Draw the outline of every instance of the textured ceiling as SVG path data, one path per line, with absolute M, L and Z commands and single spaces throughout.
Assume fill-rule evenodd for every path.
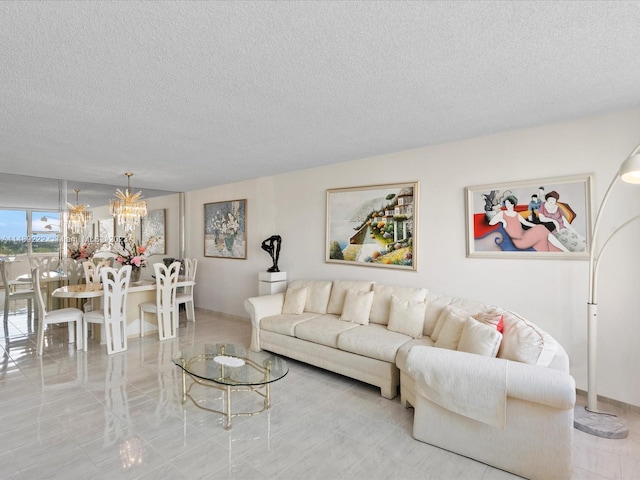
M 185 191 L 316 166 L 640 106 L 640 2 L 459 1 L 455 2 L 188 2 L 60 2 L 0 1 L 0 172 L 124 186 L 124 171 L 134 172 L 133 187 Z

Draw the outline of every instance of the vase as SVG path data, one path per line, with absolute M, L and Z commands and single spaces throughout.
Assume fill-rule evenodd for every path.
M 140 274 L 141 268 L 134 265 L 132 265 L 131 275 L 130 279 L 130 283 L 133 282 L 138 282 L 140 278 Z
M 232 252 L 233 247 L 235 238 L 234 236 L 226 236 L 224 240 L 226 248 L 229 252 Z

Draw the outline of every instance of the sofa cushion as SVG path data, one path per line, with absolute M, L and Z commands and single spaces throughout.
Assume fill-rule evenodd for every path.
M 307 296 L 304 311 L 314 313 L 325 314 L 327 307 L 332 286 L 332 281 L 302 280 L 295 280 L 289 283 L 289 288 L 307 288 Z
M 476 320 L 489 325 L 493 326 L 498 332 L 502 333 L 504 326 L 504 310 L 496 308 L 487 311 L 478 313 L 471 316 Z
M 333 284 L 327 308 L 327 313 L 340 315 L 342 312 L 347 291 L 355 291 L 370 292 L 373 282 L 371 281 L 359 281 L 337 280 L 333 282 Z
M 404 371 L 407 371 L 407 359 L 410 349 L 416 346 L 428 346 L 433 347 L 435 342 L 428 336 L 424 336 L 418 339 L 413 339 L 400 347 L 396 355 L 396 364 L 398 368 Z
M 445 320 L 435 343 L 436 347 L 456 350 L 458 346 L 465 323 L 469 317 L 456 309 L 450 308 L 445 316 Z
M 487 324 L 470 317 L 466 321 L 458 343 L 457 350 L 475 354 L 493 357 L 497 355 L 502 339 L 502 334 L 491 324 Z
M 392 294 L 388 327 L 389 330 L 408 335 L 414 338 L 421 338 L 423 329 L 425 312 L 426 306 L 425 302 L 417 302 L 400 298 Z
M 349 290 L 345 296 L 344 306 L 340 320 L 365 325 L 369 323 L 369 316 L 374 295 L 373 291 L 365 292 L 353 290 Z
M 399 348 L 406 343 L 411 340 L 411 337 L 400 333 L 389 331 L 385 326 L 370 323 L 342 333 L 338 338 L 338 348 L 342 350 L 387 362 L 395 363 L 396 354 Z
M 370 322 L 384 325 L 388 325 L 390 311 L 391 299 L 392 294 L 402 299 L 421 302 L 425 300 L 427 294 L 427 290 L 423 288 L 403 287 L 374 284 L 372 288 L 374 292 L 374 297 L 370 317 Z
M 335 315 L 321 315 L 296 325 L 295 330 L 295 336 L 300 339 L 328 346 L 333 348 L 337 348 L 338 342 L 338 336 L 344 332 L 359 327 L 356 323 L 342 321 Z
M 295 336 L 295 328 L 298 324 L 318 316 L 318 314 L 312 313 L 304 313 L 299 315 L 295 314 L 280 314 L 263 318 L 260 322 L 260 329 L 290 336 Z
M 305 306 L 307 293 L 307 288 L 303 287 L 304 288 L 288 288 L 285 294 L 285 298 L 282 310 L 282 314 L 302 314 Z
M 504 322 L 503 338 L 497 357 L 519 362 L 547 367 L 550 365 L 558 351 L 559 347 L 557 342 L 548 334 L 518 315 L 512 312 L 505 311 L 503 316 Z
M 445 306 L 449 305 L 453 299 L 450 297 L 429 292 L 426 299 L 426 304 L 423 334 L 431 337 Z
M 470 315 L 470 313 L 450 305 L 446 305 L 442 310 L 442 312 L 432 332 L 431 337 L 436 343 L 438 341 L 439 335 L 443 328 L 449 316 L 460 317 L 464 321 Z

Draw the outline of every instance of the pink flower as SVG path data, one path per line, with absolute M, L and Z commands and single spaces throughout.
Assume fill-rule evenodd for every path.
M 140 256 L 136 256 L 132 258 L 131 263 L 136 266 L 139 268 L 142 262 L 142 258 Z

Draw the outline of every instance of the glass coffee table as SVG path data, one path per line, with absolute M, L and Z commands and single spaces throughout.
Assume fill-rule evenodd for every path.
M 183 350 L 172 362 L 182 369 L 182 403 L 186 405 L 187 397 L 199 408 L 220 414 L 225 416 L 225 428 L 230 430 L 232 417 L 240 416 L 251 416 L 261 413 L 270 408 L 271 404 L 270 393 L 270 384 L 284 377 L 288 372 L 288 366 L 284 360 L 266 352 L 254 352 L 242 346 L 231 344 L 207 344 L 196 346 Z M 203 406 L 191 396 L 191 390 L 194 385 L 199 385 L 218 389 L 223 391 L 225 411 L 221 411 Z M 233 412 L 232 407 L 233 392 L 253 392 L 264 398 L 263 407 L 259 410 L 251 412 Z M 191 379 L 191 383 L 187 387 L 187 376 Z

